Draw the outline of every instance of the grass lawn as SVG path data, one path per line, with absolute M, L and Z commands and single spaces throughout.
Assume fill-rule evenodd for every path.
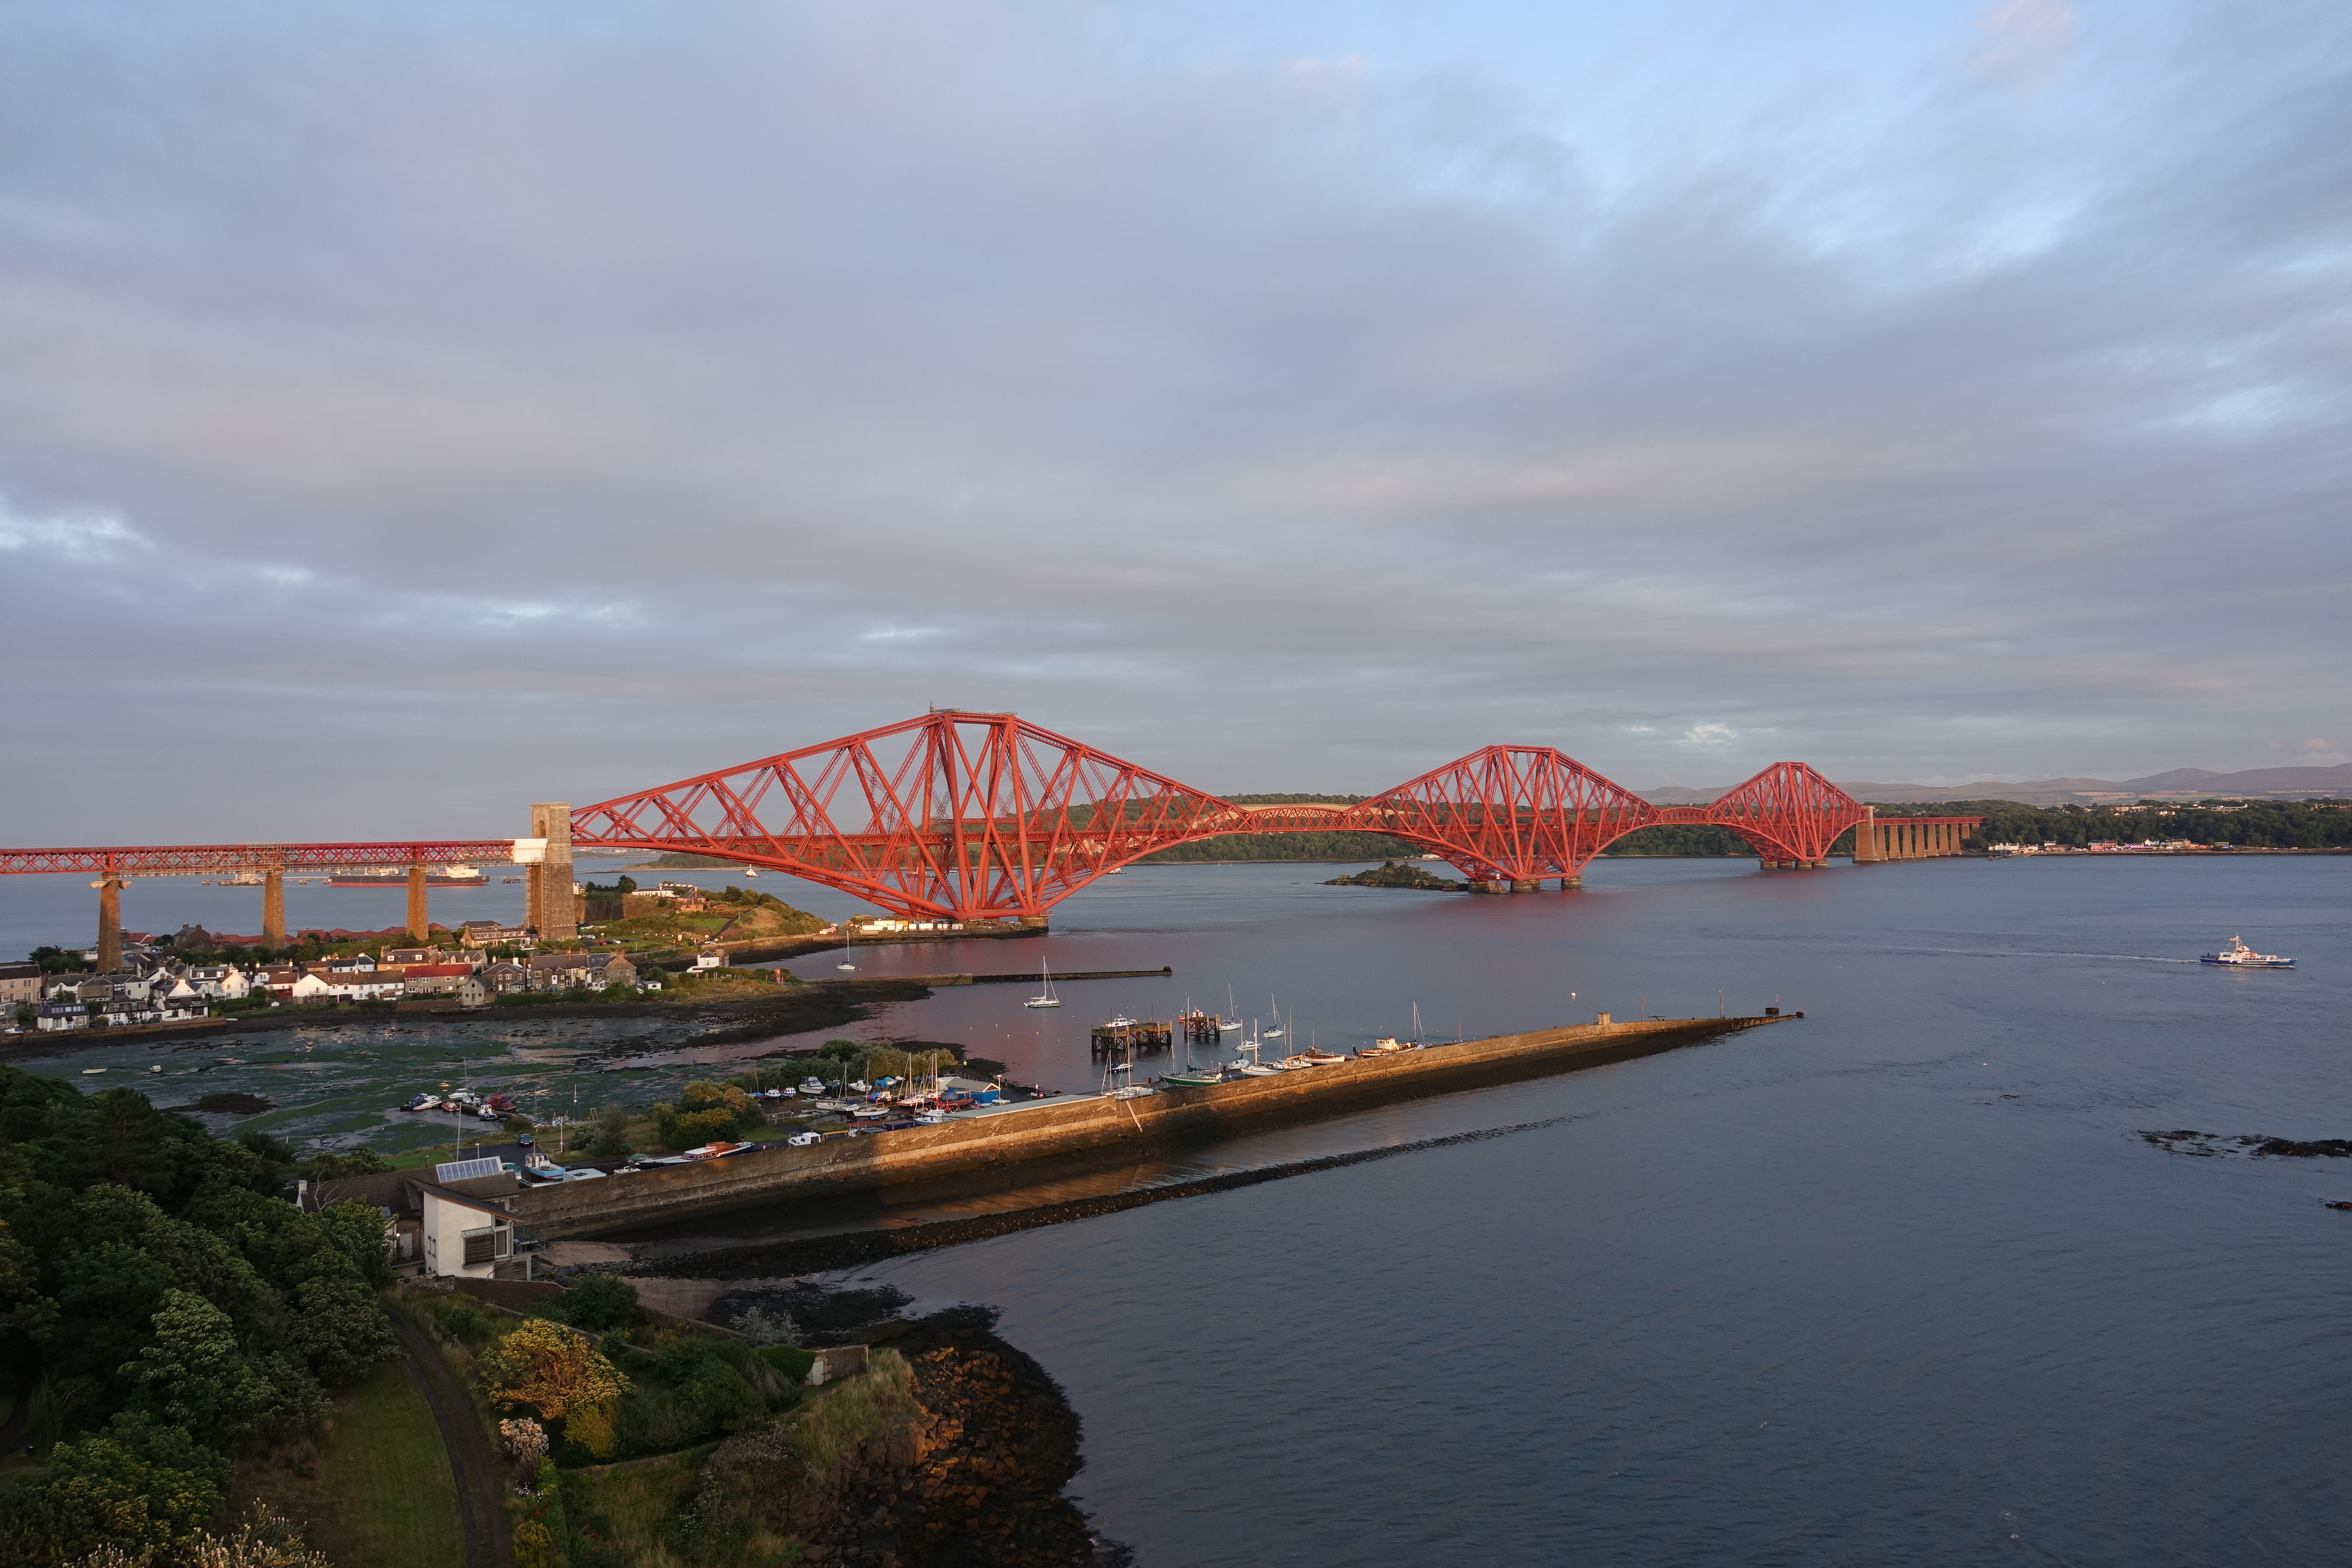
M 610 1558 L 629 1568 L 681 1568 L 677 1557 L 658 1538 L 659 1527 L 698 1487 L 702 1464 L 716 1445 L 707 1444 L 675 1454 L 568 1472 L 563 1479 L 564 1507 L 572 1527 L 599 1545 Z
M 301 1526 L 306 1541 L 341 1568 L 460 1568 L 463 1557 L 457 1492 L 447 1454 L 425 1399 L 403 1363 L 383 1363 L 356 1390 L 338 1401 L 328 1434 L 315 1445 L 299 1445 L 239 1465 L 235 1485 L 238 1511 L 251 1500 L 265 1500 Z

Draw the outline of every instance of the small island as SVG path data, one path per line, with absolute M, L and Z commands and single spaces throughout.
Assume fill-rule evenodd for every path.
M 1465 892 L 1467 882 L 1435 877 L 1417 863 L 1387 860 L 1381 867 L 1353 875 L 1328 879 L 1323 885 Z

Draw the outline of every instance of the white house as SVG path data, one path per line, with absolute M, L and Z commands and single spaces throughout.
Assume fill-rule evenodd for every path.
M 497 1264 L 513 1256 L 513 1219 L 492 1201 L 464 1195 L 445 1187 L 419 1184 L 422 1199 L 422 1243 L 425 1275 L 490 1278 Z
M 294 1000 L 331 999 L 344 1001 L 362 1001 L 401 995 L 404 983 L 402 976 L 380 971 L 328 972 L 310 971 L 298 979 L 289 994 Z
M 181 978 L 200 996 L 227 1000 L 242 999 L 250 990 L 250 983 L 242 971 L 232 965 L 198 965 L 188 968 Z

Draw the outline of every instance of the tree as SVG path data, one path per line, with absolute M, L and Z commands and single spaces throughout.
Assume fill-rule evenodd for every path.
M 631 1152 L 626 1132 L 628 1118 L 626 1112 L 616 1107 L 604 1107 L 595 1112 L 595 1131 L 586 1152 L 601 1157 L 620 1157 Z
M 617 1397 L 627 1383 L 586 1335 L 551 1321 L 531 1319 L 503 1338 L 481 1357 L 480 1374 L 485 1387 L 497 1400 L 534 1409 L 542 1420 L 559 1420 L 573 1406 L 600 1405 Z
M 378 1363 L 398 1359 L 400 1353 L 373 1292 L 353 1276 L 313 1278 L 297 1289 L 299 1308 L 289 1330 L 293 1347 L 304 1357 L 310 1375 L 330 1388 L 357 1384 Z
M 139 1386 L 133 1404 L 173 1425 L 232 1445 L 254 1431 L 257 1416 L 278 1404 L 272 1385 L 240 1355 L 230 1317 L 200 1296 L 177 1289 L 167 1291 L 152 1321 L 155 1341 L 122 1369 Z
M 392 1272 L 388 1253 L 385 1219 L 378 1211 L 359 1201 L 344 1200 L 328 1205 L 312 1217 L 319 1230 L 351 1265 L 354 1276 L 370 1286 L 381 1287 L 391 1283 Z
M 183 1429 L 129 1413 L 118 1415 L 105 1430 L 51 1449 L 48 1479 L 43 1485 L 24 1487 L 0 1501 L 0 1566 L 19 1568 L 68 1562 L 111 1544 L 136 1556 L 175 1548 L 191 1539 L 222 1505 L 234 1467 L 222 1456 L 198 1444 Z

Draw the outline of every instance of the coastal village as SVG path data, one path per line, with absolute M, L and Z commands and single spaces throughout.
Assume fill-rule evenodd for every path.
M 705 977 L 727 969 L 743 947 L 781 937 L 835 938 L 839 929 L 763 894 L 730 889 L 718 894 L 678 882 L 639 892 L 625 877 L 615 889 L 574 884 L 583 911 L 605 905 L 606 923 L 583 926 L 579 940 L 544 943 L 528 928 L 484 919 L 435 931 L 428 942 L 341 931 L 306 932 L 315 956 L 254 961 L 237 956 L 249 939 L 224 938 L 192 925 L 169 935 L 126 931 L 120 969 L 94 973 L 99 950 L 48 951 L 49 961 L 0 964 L 0 1004 L 13 1031 L 55 1032 L 181 1025 L 266 1008 L 374 1005 L 423 1013 L 489 1007 L 504 999 L 628 999 L 663 991 L 670 971 Z M 759 979 L 781 984 L 789 978 L 778 970 Z

